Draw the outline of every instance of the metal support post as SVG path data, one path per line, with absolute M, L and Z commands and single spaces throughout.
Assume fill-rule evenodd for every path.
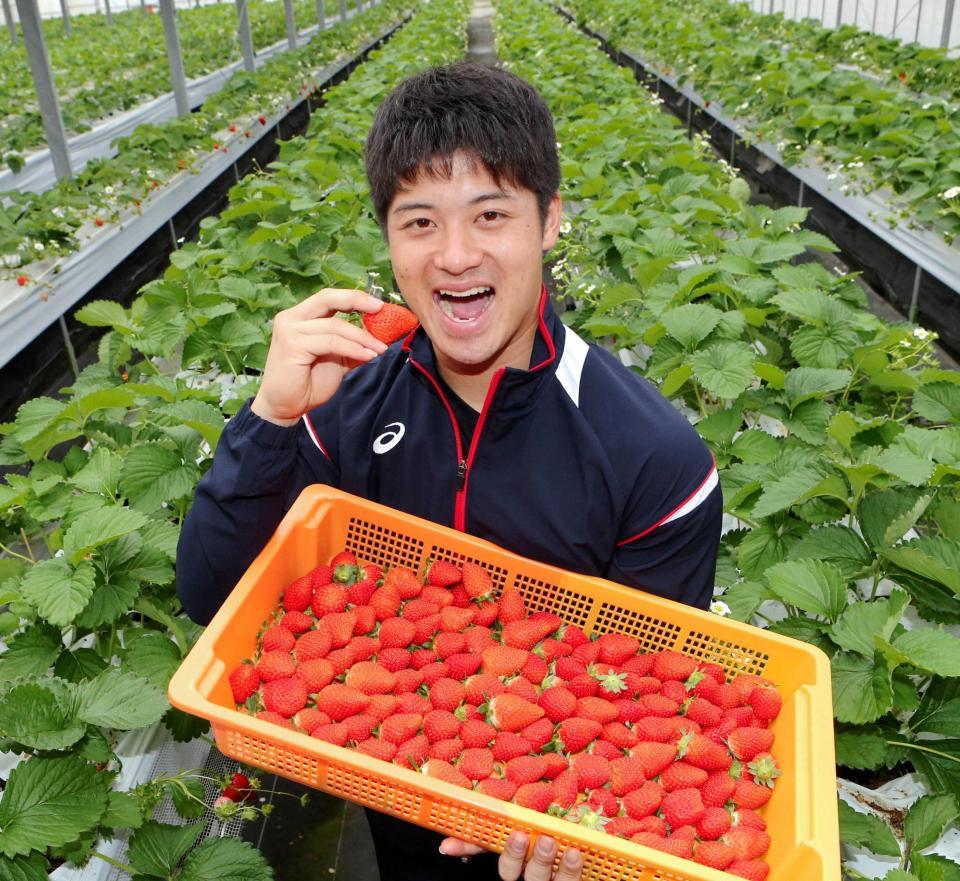
M 855 9 L 853 23 L 855 27 L 859 27 L 858 20 L 859 16 L 860 0 L 855 0 Z
M 140 0 L 140 5 L 142 17 L 147 15 L 146 3 L 145 0 Z
M 113 26 L 114 24 L 111 7 L 110 4 L 110 0 L 104 0 L 105 9 L 105 13 L 108 25 Z
M 908 316 L 909 322 L 915 322 L 918 310 L 918 302 L 920 285 L 922 277 L 922 269 L 918 264 L 916 267 L 914 282 Z
M 66 351 L 71 370 L 75 378 L 79 377 L 80 371 L 75 352 L 66 324 L 64 317 L 61 315 L 59 318 L 59 324 L 64 341 Z
M 842 22 L 843 4 L 843 0 L 838 0 L 837 13 L 835 27 L 839 28 Z
M 946 3 L 943 15 L 943 22 L 941 34 L 940 47 L 946 49 L 950 47 L 950 39 L 955 7 L 955 0 L 946 0 Z
M 22 30 L 47 141 L 57 178 L 63 179 L 72 177 L 66 136 L 48 54 L 43 34 L 36 0 L 16 0 Z
M 890 34 L 890 38 L 895 38 L 896 34 L 897 27 L 899 22 L 899 14 L 900 0 L 895 0 L 894 12 L 893 19 L 893 28 Z
M 346 0 L 339 0 L 339 5 L 341 23 L 346 21 Z
M 874 0 L 874 4 L 873 15 L 871 25 L 871 32 L 876 34 L 877 20 L 878 10 L 879 4 L 879 0 Z
M 293 50 L 297 48 L 297 32 L 293 4 L 293 0 L 284 0 L 284 7 L 286 26 L 287 39 L 289 48 Z
M 323 31 L 326 27 L 325 17 L 324 0 L 316 0 L 317 19 L 320 31 Z
M 255 71 L 255 58 L 250 27 L 247 0 L 236 0 L 236 4 L 238 19 L 238 34 L 241 45 L 244 69 L 251 73 Z
M 171 77 L 171 82 L 174 95 L 177 114 L 183 116 L 190 112 L 190 108 L 176 19 L 176 11 L 173 0 L 159 0 Z
M 64 26 L 65 35 L 69 37 L 71 34 L 71 25 L 69 11 L 67 3 L 67 0 L 60 0 L 60 5 Z
M 10 3 L 10 0 L 2 0 L 3 11 L 6 23 L 10 34 L 11 42 L 15 45 L 17 42 L 17 34 L 16 23 L 14 19 Z
M 804 207 L 805 185 L 804 181 L 800 181 L 799 189 L 798 194 L 798 201 L 797 203 L 798 207 Z
M 922 15 L 923 4 L 923 0 L 919 0 L 917 7 L 917 15 L 914 38 L 913 42 L 916 43 L 919 41 L 919 33 Z
M 168 228 L 171 238 L 172 248 L 175 252 L 175 250 L 179 250 L 179 246 L 173 221 L 172 217 L 168 219 Z

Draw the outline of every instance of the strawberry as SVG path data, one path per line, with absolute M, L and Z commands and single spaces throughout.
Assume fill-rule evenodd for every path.
M 378 654 L 377 659 L 380 665 L 385 669 L 394 673 L 407 668 L 411 665 L 412 657 L 412 653 L 405 649 L 397 647 L 398 648 L 382 648 Z
M 474 607 L 474 617 L 473 621 L 475 625 L 488 627 L 494 624 L 498 620 L 499 604 L 497 600 L 490 600 L 488 601 L 481 601 Z
M 770 753 L 758 753 L 748 765 L 748 769 L 753 778 L 756 783 L 772 788 L 774 779 L 780 776 L 781 773 L 777 765 L 776 759 Z
M 440 632 L 435 637 L 433 643 L 433 649 L 441 659 L 445 659 L 452 655 L 465 651 L 466 647 L 466 641 L 465 637 L 462 633 Z
M 457 768 L 471 780 L 478 781 L 489 777 L 493 771 L 494 765 L 493 753 L 488 748 L 469 748 L 464 750 L 457 763 Z
M 433 709 L 429 699 L 416 692 L 410 692 L 399 695 L 396 708 L 396 713 L 418 713 L 424 716 Z
M 495 737 L 491 749 L 497 762 L 505 763 L 514 758 L 527 755 L 530 751 L 530 745 L 528 741 L 516 732 L 499 732 Z
M 451 678 L 464 681 L 470 677 L 480 669 L 482 662 L 482 656 L 471 652 L 462 652 L 451 655 L 447 658 L 447 662 Z
M 448 678 L 449 668 L 445 662 L 437 661 L 420 668 L 420 671 L 423 677 L 423 682 L 430 688 L 438 681 L 445 678 Z
M 17 282 L 18 286 L 26 286 L 30 281 L 29 277 L 23 274 L 19 274 L 17 277 Z
M 379 663 L 368 661 L 363 661 L 353 665 L 347 672 L 345 679 L 345 684 L 367 695 L 382 694 L 388 694 L 393 692 L 396 684 L 396 678 L 394 674 L 384 668 Z
M 423 724 L 423 733 L 431 743 L 455 737 L 460 733 L 461 723 L 455 714 L 445 709 L 434 709 L 425 714 Z
M 557 745 L 561 751 L 568 753 L 576 753 L 582 751 L 602 733 L 602 725 L 597 721 L 574 717 L 563 720 L 559 725 L 557 731 Z
M 662 680 L 675 680 L 685 682 L 697 667 L 697 661 L 691 656 L 672 650 L 666 649 L 655 654 L 651 669 L 652 675 Z
M 450 590 L 433 585 L 427 584 L 423 588 L 419 599 L 433 604 L 438 612 L 443 608 L 452 604 L 453 600 Z
M 710 841 L 718 839 L 731 828 L 731 818 L 729 813 L 726 809 L 716 806 L 707 806 L 697 823 L 697 834 L 700 839 Z
M 558 723 L 573 715 L 577 706 L 577 698 L 568 689 L 561 685 L 556 685 L 543 690 L 536 701 L 544 710 L 547 718 L 554 723 Z
M 652 815 L 661 805 L 664 794 L 659 784 L 654 781 L 647 781 L 622 797 L 622 805 L 626 814 L 633 819 L 640 820 Z
M 375 717 L 380 723 L 395 711 L 399 700 L 395 695 L 372 695 L 365 711 L 365 712 Z
M 397 617 L 400 613 L 402 600 L 399 593 L 396 590 L 385 587 L 381 587 L 374 591 L 369 599 L 368 604 L 375 609 L 377 619 L 382 621 L 388 618 Z
M 429 753 L 430 757 L 450 762 L 455 761 L 463 751 L 463 745 L 461 740 L 457 737 L 439 741 L 430 745 Z
M 670 765 L 660 774 L 660 782 L 664 789 L 669 792 L 679 789 L 690 788 L 699 788 L 705 783 L 709 776 L 707 771 L 693 766 L 685 762 L 680 761 Z
M 475 654 L 481 655 L 485 649 L 495 645 L 500 645 L 494 637 L 492 632 L 489 628 L 480 626 L 471 626 L 465 633 L 467 650 Z
M 314 623 L 312 618 L 304 612 L 294 611 L 284 613 L 280 620 L 280 625 L 295 635 L 299 635 L 312 629 Z
M 401 713 L 389 717 L 382 722 L 380 729 L 380 738 L 396 745 L 406 742 L 420 732 L 424 717 L 420 714 L 414 713 Z
M 705 809 L 698 788 L 684 788 L 665 793 L 661 805 L 661 812 L 664 818 L 672 829 L 688 824 L 694 824 L 699 820 Z
M 639 821 L 627 816 L 618 816 L 610 820 L 604 827 L 604 831 L 615 836 L 623 838 L 628 838 L 640 831 L 640 825 Z
M 487 698 L 505 693 L 505 685 L 496 675 L 481 673 L 470 677 L 465 683 L 466 693 L 466 699 L 473 704 L 481 704 L 486 702 Z
M 572 647 L 567 644 L 553 638 L 543 639 L 537 649 L 538 654 L 549 664 L 552 661 L 559 657 L 567 655 L 572 652 Z
M 297 675 L 270 681 L 265 684 L 262 690 L 264 706 L 268 711 L 275 712 L 286 718 L 290 717 L 305 707 L 308 696 L 307 686 Z
M 607 789 L 598 788 L 592 791 L 588 799 L 587 804 L 591 810 L 602 817 L 614 817 L 619 813 L 620 807 L 620 801 Z
M 721 807 L 727 803 L 734 793 L 736 782 L 726 771 L 716 771 L 709 774 L 708 778 L 701 788 L 701 795 L 705 805 Z
M 355 748 L 359 752 L 389 762 L 393 761 L 397 751 L 397 745 L 372 737 L 359 742 Z
M 770 798 L 772 791 L 769 787 L 755 783 L 749 780 L 742 779 L 736 781 L 730 800 L 739 808 L 748 808 L 754 810 L 764 805 Z
M 619 714 L 616 707 L 599 697 L 580 697 L 577 701 L 576 715 L 588 719 L 592 719 L 603 725 L 618 720 Z
M 630 755 L 640 760 L 643 764 L 644 775 L 649 779 L 656 777 L 676 759 L 677 750 L 676 745 L 667 743 L 653 743 L 641 742 L 630 750 Z
M 737 821 L 738 825 L 745 826 L 763 831 L 765 831 L 767 827 L 766 821 L 755 811 L 750 809 L 742 808 L 737 811 Z
M 746 861 L 756 859 L 763 856 L 767 851 L 771 843 L 771 838 L 768 832 L 745 826 L 737 825 L 732 828 L 724 835 L 723 840 L 731 849 L 736 859 Z
M 571 654 L 571 657 L 582 662 L 586 665 L 591 665 L 597 662 L 599 658 L 599 643 L 591 641 L 577 646 Z
M 356 614 L 352 611 L 326 615 L 319 624 L 318 629 L 323 628 L 329 633 L 331 641 L 331 647 L 335 649 L 341 648 L 347 645 L 353 637 L 356 624 Z
M 511 801 L 516 793 L 517 785 L 508 780 L 489 776 L 487 779 L 479 781 L 477 785 L 477 790 L 489 796 L 505 801 Z
M 373 313 L 363 313 L 362 322 L 367 331 L 378 340 L 388 345 L 408 335 L 418 326 L 419 322 L 415 315 L 408 309 L 397 304 L 384 302 L 379 310 Z
M 752 881 L 765 881 L 769 872 L 769 865 L 762 860 L 756 860 L 744 861 L 736 860 L 730 863 L 726 869 L 727 873 Z
M 411 645 L 416 633 L 416 627 L 414 623 L 402 618 L 389 618 L 381 622 L 378 634 L 383 648 L 406 648 Z
M 331 721 L 327 715 L 312 707 L 308 707 L 301 710 L 295 715 L 294 720 L 298 726 L 305 732 L 309 734 L 317 727 L 322 724 L 329 724 Z
M 646 715 L 645 709 L 635 700 L 628 700 L 622 699 L 614 702 L 614 706 L 617 708 L 618 712 L 619 721 L 623 723 L 636 723 Z
M 608 664 L 621 665 L 640 651 L 640 643 L 638 639 L 619 633 L 607 633 L 600 636 L 598 643 L 600 647 L 599 661 Z
M 267 120 L 265 116 L 259 114 L 258 119 L 258 120 L 261 125 L 266 125 Z
M 554 783 L 538 782 L 519 786 L 513 798 L 513 803 L 519 806 L 530 808 L 539 812 L 545 812 L 553 800 L 554 792 Z
M 305 611 L 310 604 L 312 598 L 314 585 L 311 573 L 289 584 L 284 591 L 282 600 L 284 609 L 288 611 Z
M 344 746 L 347 742 L 349 738 L 349 734 L 348 727 L 341 723 L 330 723 L 317 726 L 310 733 L 311 737 L 339 746 Z
M 698 843 L 694 850 L 693 859 L 700 864 L 723 871 L 734 861 L 734 854 L 732 849 L 722 842 L 713 840 L 706 840 Z
M 228 678 L 235 704 L 243 704 L 252 695 L 256 692 L 260 684 L 260 676 L 253 664 L 243 663 L 233 670 Z
M 340 581 L 346 579 L 346 568 L 338 572 L 339 567 L 355 567 L 357 563 L 356 555 L 351 551 L 346 549 L 337 553 L 330 559 L 329 566 L 335 574 L 336 580 Z
M 421 597 L 406 602 L 403 606 L 402 613 L 402 617 L 408 620 L 415 622 L 433 615 L 438 615 L 441 607 L 435 603 Z
M 398 746 L 393 761 L 397 764 L 417 770 L 426 762 L 429 756 L 429 743 L 423 735 L 416 735 Z
M 622 797 L 639 788 L 646 780 L 643 764 L 639 759 L 632 757 L 620 757 L 609 762 L 610 773 L 609 786 L 614 795 Z
M 417 649 L 409 653 L 411 660 L 410 666 L 415 670 L 422 670 L 431 665 L 437 663 L 439 659 L 435 651 L 431 649 Z
M 485 674 L 501 677 L 511 676 L 519 672 L 525 664 L 529 656 L 529 652 L 522 649 L 505 646 L 494 646 L 484 650 L 481 655 L 482 659 L 481 671 Z
M 303 662 L 297 669 L 297 674 L 304 682 L 309 693 L 317 693 L 334 679 L 335 671 L 331 663 L 326 658 L 317 658 Z
M 505 693 L 512 694 L 522 698 L 532 703 L 536 703 L 538 698 L 538 690 L 531 682 L 522 677 L 518 677 L 507 683 Z
M 498 615 L 499 621 L 504 625 L 517 621 L 523 620 L 527 617 L 526 606 L 521 593 L 514 588 L 506 589 L 501 595 L 499 602 Z
M 574 647 L 588 643 L 589 639 L 584 632 L 579 626 L 569 624 L 564 627 L 562 637 L 562 641 Z
M 516 732 L 544 716 L 544 710 L 536 704 L 514 695 L 506 693 L 491 698 L 487 703 L 485 709 L 487 721 L 500 731 Z
M 545 718 L 541 718 L 524 727 L 518 732 L 530 745 L 532 752 L 541 752 L 546 745 L 551 741 L 554 735 L 554 724 Z
M 449 587 L 460 582 L 462 578 L 462 573 L 460 568 L 450 561 L 444 560 L 435 560 L 430 563 L 426 573 L 427 577 L 427 582 L 431 585 L 442 587 Z
M 685 703 L 685 717 L 697 722 L 703 728 L 713 727 L 720 723 L 723 712 L 719 707 L 704 698 L 695 696 Z
M 748 762 L 760 753 L 768 752 L 773 743 L 774 734 L 771 730 L 751 727 L 738 727 L 731 732 L 725 740 L 734 757 L 739 760 Z
M 296 668 L 296 663 L 288 651 L 269 651 L 263 653 L 256 665 L 256 671 L 263 683 L 292 676 Z
M 691 733 L 683 735 L 678 744 L 678 756 L 685 759 L 688 764 L 709 771 L 724 770 L 730 767 L 732 763 L 732 758 L 729 752 L 721 745 L 700 734 Z
M 490 600 L 492 596 L 494 587 L 492 578 L 487 570 L 475 563 L 466 560 L 462 567 L 462 577 L 461 582 L 464 590 L 472 600 Z
M 384 589 L 395 591 L 403 600 L 410 600 L 420 596 L 422 589 L 422 585 L 416 574 L 411 568 L 404 566 L 393 566 L 386 573 L 384 580 Z
M 318 693 L 316 701 L 317 709 L 325 713 L 336 722 L 340 722 L 347 717 L 355 715 L 364 711 L 371 700 L 369 696 L 357 690 L 341 684 L 334 683 L 326 686 Z
M 589 673 L 582 673 L 567 681 L 566 686 L 577 698 L 590 697 L 596 696 L 599 690 L 599 685 L 594 676 Z
M 314 591 L 311 604 L 311 610 L 316 618 L 320 619 L 329 614 L 345 612 L 349 600 L 348 589 L 340 584 L 332 583 L 319 587 Z
M 637 820 L 642 832 L 652 833 L 662 838 L 666 836 L 668 832 L 668 828 L 666 822 L 662 817 L 655 815 L 650 815 Z
M 549 812 L 564 814 L 575 806 L 580 795 L 577 772 L 568 767 L 554 778 L 554 799 Z M 558 755 L 554 753 L 549 755 Z
M 444 677 L 434 682 L 430 689 L 430 701 L 435 709 L 453 711 L 457 709 L 466 697 L 466 688 L 462 683 L 454 679 Z
M 366 636 L 355 636 L 348 644 L 345 648 L 350 651 L 354 659 L 354 663 L 368 661 L 374 657 L 380 650 L 380 642 L 378 638 Z
M 358 636 L 364 636 L 371 633 L 376 629 L 377 623 L 376 611 L 370 605 L 356 605 L 353 609 L 356 621 L 354 629 L 354 633 Z
M 504 768 L 504 774 L 506 778 L 519 785 L 540 781 L 546 774 L 548 762 L 545 756 L 539 755 L 521 755 L 507 761 Z
M 333 669 L 335 678 L 341 676 L 353 664 L 354 660 L 352 652 L 349 648 L 344 647 L 340 649 L 336 649 L 330 652 L 325 659 L 329 662 Z
M 573 756 L 569 765 L 578 773 L 578 783 L 581 790 L 590 790 L 597 789 L 605 785 L 610 779 L 611 772 L 610 767 L 610 761 L 598 755 L 586 753 L 581 753 Z
M 639 738 L 635 732 L 619 721 L 614 721 L 603 725 L 602 739 L 611 743 L 619 749 L 627 750 L 634 746 L 639 742 Z
M 474 615 L 474 609 L 471 607 L 460 608 L 455 606 L 448 606 L 441 609 L 438 629 L 447 632 L 463 632 L 469 625 L 473 623 Z
M 326 657 L 332 646 L 329 632 L 325 628 L 307 632 L 299 637 L 293 650 L 295 656 L 298 662 L 302 664 L 310 660 Z
M 776 718 L 781 709 L 782 699 L 776 688 L 762 686 L 754 689 L 749 695 L 749 703 L 757 719 L 763 722 L 769 722 Z
M 497 733 L 495 728 L 487 722 L 480 720 L 469 720 L 462 723 L 459 728 L 459 735 L 464 744 L 465 748 L 481 748 L 488 747 L 493 740 Z
M 424 766 L 424 771 L 432 778 L 448 783 L 468 789 L 472 789 L 472 781 L 461 772 L 454 767 L 450 762 L 431 757 Z
M 682 683 L 676 680 L 666 680 L 661 684 L 660 694 L 676 703 L 679 711 L 680 707 L 687 701 L 687 693 Z
M 363 713 L 344 719 L 342 724 L 347 726 L 349 734 L 348 740 L 359 743 L 364 741 L 372 736 L 373 729 L 379 725 L 379 720 L 371 714 Z

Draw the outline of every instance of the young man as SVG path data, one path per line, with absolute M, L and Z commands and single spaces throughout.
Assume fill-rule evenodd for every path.
M 421 324 L 407 339 L 386 348 L 367 333 L 334 316 L 337 311 L 377 311 L 379 303 L 358 290 L 324 290 L 277 316 L 260 392 L 228 425 L 183 528 L 178 555 L 178 586 L 184 608 L 196 621 L 208 621 L 304 487 L 319 481 L 495 542 L 519 554 L 579 572 L 594 574 L 704 608 L 711 598 L 721 519 L 721 500 L 713 458 L 693 429 L 656 390 L 613 357 L 565 328 L 549 302 L 541 280 L 543 256 L 557 240 L 561 216 L 560 175 L 552 117 L 536 90 L 509 73 L 468 64 L 424 71 L 400 84 L 381 105 L 367 140 L 366 164 L 376 214 L 387 239 L 397 287 Z M 465 865 L 439 856 L 440 837 L 370 811 L 382 880 L 494 877 L 492 854 Z M 539 852 L 525 865 L 521 840 L 498 860 L 501 879 L 547 881 L 555 849 Z M 567 853 L 557 880 L 572 881 L 580 876 L 580 855 Z M 463 857 L 479 850 L 447 838 L 441 852 Z

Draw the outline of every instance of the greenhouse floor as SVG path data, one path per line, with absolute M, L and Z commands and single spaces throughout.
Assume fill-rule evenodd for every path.
M 267 774 L 262 774 L 262 792 L 269 795 L 274 807 L 270 816 L 254 823 L 245 823 L 242 837 L 258 847 L 274 869 L 275 881 L 301 881 L 305 878 L 335 881 L 378 881 L 379 874 L 364 809 L 316 790 L 307 790 L 303 785 Z M 300 806 L 299 798 L 304 791 L 309 792 L 310 801 L 306 808 Z

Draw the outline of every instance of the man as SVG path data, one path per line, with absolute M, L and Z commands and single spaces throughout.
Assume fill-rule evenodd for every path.
M 367 140 L 366 164 L 375 211 L 388 242 L 396 285 L 421 326 L 389 349 L 335 312 L 377 312 L 379 302 L 357 290 L 325 290 L 277 315 L 260 391 L 229 424 L 183 528 L 178 555 L 178 586 L 185 610 L 198 621 L 208 621 L 305 485 L 327 483 L 419 516 L 486 538 L 526 557 L 613 580 L 705 608 L 711 599 L 722 503 L 713 458 L 693 429 L 656 390 L 602 349 L 587 344 L 563 325 L 546 296 L 541 277 L 543 256 L 557 240 L 561 216 L 560 175 L 552 117 L 536 90 L 509 73 L 466 63 L 423 72 L 401 83 L 381 105 Z M 437 854 L 468 857 L 480 850 L 369 812 L 383 880 L 493 877 L 492 854 L 462 865 Z M 549 842 L 525 864 L 524 838 L 517 835 L 499 860 L 500 878 L 548 881 L 556 848 Z M 582 858 L 571 849 L 562 860 L 558 881 L 579 879 Z

